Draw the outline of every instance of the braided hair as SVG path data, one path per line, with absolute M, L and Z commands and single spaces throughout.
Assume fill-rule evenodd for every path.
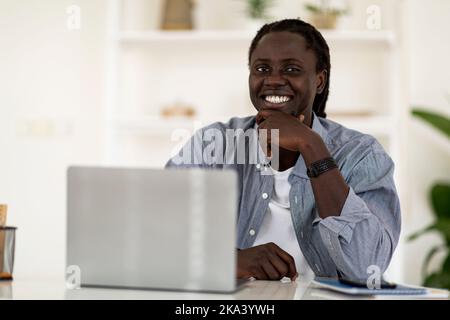
M 319 72 L 323 70 L 326 70 L 328 78 L 323 91 L 315 97 L 313 104 L 313 110 L 317 116 L 326 118 L 325 109 L 329 91 L 330 67 L 331 69 L 329 47 L 322 35 L 314 26 L 299 19 L 284 19 L 263 25 L 258 31 L 252 41 L 249 49 L 248 60 L 249 66 L 251 56 L 256 47 L 263 36 L 271 32 L 283 32 L 285 31 L 295 33 L 303 36 L 306 41 L 308 48 L 311 48 L 314 52 L 317 58 L 316 71 Z

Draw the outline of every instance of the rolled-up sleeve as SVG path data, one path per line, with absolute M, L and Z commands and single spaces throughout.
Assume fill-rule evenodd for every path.
M 361 160 L 352 170 L 347 181 L 350 189 L 342 210 L 339 216 L 331 216 L 321 220 L 319 224 L 320 235 L 327 249 L 339 272 L 347 277 L 357 279 L 365 279 L 368 275 L 368 267 L 372 265 L 378 266 L 382 273 L 387 269 L 400 235 L 401 223 L 400 205 L 393 178 L 394 164 L 390 157 L 383 151 L 376 152 L 372 151 Z

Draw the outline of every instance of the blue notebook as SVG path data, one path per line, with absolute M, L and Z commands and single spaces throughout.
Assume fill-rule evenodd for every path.
M 401 285 L 397 284 L 396 288 L 392 289 L 372 289 L 360 287 L 357 287 L 346 284 L 341 283 L 338 279 L 334 278 L 317 277 L 311 282 L 319 287 L 335 291 L 342 293 L 354 295 L 427 295 L 428 291 L 426 288 Z

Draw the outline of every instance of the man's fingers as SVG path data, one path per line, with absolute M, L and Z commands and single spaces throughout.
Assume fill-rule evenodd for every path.
M 255 270 L 254 274 L 252 275 L 255 279 L 260 280 L 266 280 L 270 279 L 268 274 L 265 272 L 262 266 L 259 267 L 259 268 Z
M 263 147 L 263 152 L 264 150 L 267 156 L 267 157 L 271 157 L 271 130 L 269 129 L 265 129 L 264 124 L 263 122 L 259 127 L 258 132 L 258 138 L 260 141 L 261 146 Z
M 272 114 L 267 110 L 261 110 L 263 111 L 259 111 L 256 116 L 256 121 L 258 125 L 269 117 Z
M 292 256 L 280 248 L 278 246 L 276 252 L 281 259 L 288 265 L 289 270 L 287 274 L 288 277 L 292 279 L 295 277 L 296 277 L 297 273 L 295 262 L 295 261 Z
M 281 259 L 276 253 L 272 252 L 269 255 L 269 257 L 270 261 L 277 271 L 278 272 L 280 276 L 278 279 L 280 279 L 288 274 L 289 268 L 289 267 L 284 260 Z
M 305 117 L 302 113 L 299 117 L 299 119 L 302 123 L 304 121 Z
M 264 118 L 258 113 L 256 116 L 256 123 L 259 125 L 263 120 L 264 122 Z
M 274 110 L 266 109 L 265 110 L 261 110 L 257 113 L 256 117 L 256 121 L 258 124 L 262 122 L 269 117 L 277 113 L 278 112 L 282 112 L 278 110 Z
M 285 251 L 280 248 L 280 247 L 273 243 L 268 243 L 267 245 L 272 251 L 275 254 L 280 258 L 281 258 L 288 268 L 288 271 L 286 275 L 287 276 L 292 280 L 297 274 L 295 263 L 295 261 L 291 255 Z
M 269 280 L 276 280 L 281 278 L 279 273 L 269 259 L 262 264 L 262 268 L 267 275 Z

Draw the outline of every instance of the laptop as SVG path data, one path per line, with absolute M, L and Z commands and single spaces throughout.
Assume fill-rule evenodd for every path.
M 232 292 L 237 289 L 235 248 L 237 209 L 237 177 L 235 172 L 197 169 L 179 169 L 165 170 L 141 168 L 75 167 L 67 169 L 67 267 L 77 267 L 80 272 L 80 286 L 85 287 L 105 287 L 222 292 Z

